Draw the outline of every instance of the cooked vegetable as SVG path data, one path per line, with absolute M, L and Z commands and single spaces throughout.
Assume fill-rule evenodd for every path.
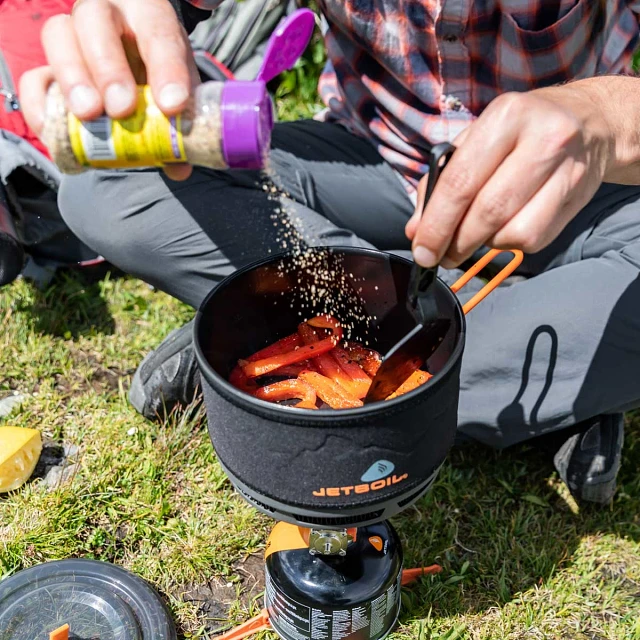
M 300 399 L 300 403 L 293 405 L 299 408 L 316 409 L 316 390 L 302 378 L 285 380 L 259 388 L 254 394 L 257 398 L 272 402 L 294 399 Z
M 318 316 L 300 324 L 297 332 L 279 340 L 244 359 L 239 360 L 229 376 L 229 382 L 237 388 L 262 400 L 275 403 L 299 400 L 297 404 L 289 405 L 298 408 L 315 409 L 327 406 L 336 409 L 360 407 L 382 360 L 380 354 L 353 341 L 341 343 L 344 334 L 338 320 L 328 315 Z M 389 399 L 395 398 L 416 388 L 428 381 L 432 377 L 429 373 L 420 370 L 415 372 Z

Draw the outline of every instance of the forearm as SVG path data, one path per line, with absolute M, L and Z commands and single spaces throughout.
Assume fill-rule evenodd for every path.
M 625 184 L 640 184 L 640 78 L 628 76 L 602 76 L 578 81 L 566 85 L 541 90 L 549 98 L 571 110 L 583 121 L 583 128 L 587 136 L 599 136 L 603 142 L 601 146 L 603 156 L 600 160 L 604 163 L 604 181 Z

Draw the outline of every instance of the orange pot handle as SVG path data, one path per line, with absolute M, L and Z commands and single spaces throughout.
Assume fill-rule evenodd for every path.
M 512 260 L 493 278 L 477 293 L 468 301 L 463 306 L 463 312 L 466 314 L 485 298 L 504 281 L 507 277 L 511 275 L 522 262 L 523 258 L 523 252 L 518 249 L 509 250 L 514 256 Z M 460 290 L 498 255 L 503 252 L 502 250 L 492 249 L 468 270 L 450 287 L 455 294 Z

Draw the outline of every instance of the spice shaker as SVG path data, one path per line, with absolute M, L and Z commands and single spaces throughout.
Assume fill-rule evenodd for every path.
M 218 169 L 261 169 L 266 165 L 274 122 L 273 103 L 265 85 L 283 71 L 292 67 L 308 45 L 315 25 L 314 13 L 307 9 L 301 9 L 289 16 L 274 32 L 270 38 L 260 71 L 254 81 L 205 82 L 196 88 L 188 106 L 180 115 L 166 117 L 155 104 L 149 85 L 139 86 L 136 110 L 132 116 L 121 119 L 112 119 L 105 115 L 90 121 L 81 121 L 67 110 L 64 98 L 57 84 L 53 84 L 48 91 L 42 138 L 57 166 L 65 173 L 78 173 L 89 168 L 135 168 L 184 163 Z

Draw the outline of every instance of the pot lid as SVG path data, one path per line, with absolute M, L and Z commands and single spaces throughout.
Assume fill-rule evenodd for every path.
M 176 631 L 167 609 L 157 593 L 145 581 L 117 566 L 104 562 L 80 559 L 72 559 L 46 563 L 24 570 L 0 582 L 0 640 L 176 640 Z

